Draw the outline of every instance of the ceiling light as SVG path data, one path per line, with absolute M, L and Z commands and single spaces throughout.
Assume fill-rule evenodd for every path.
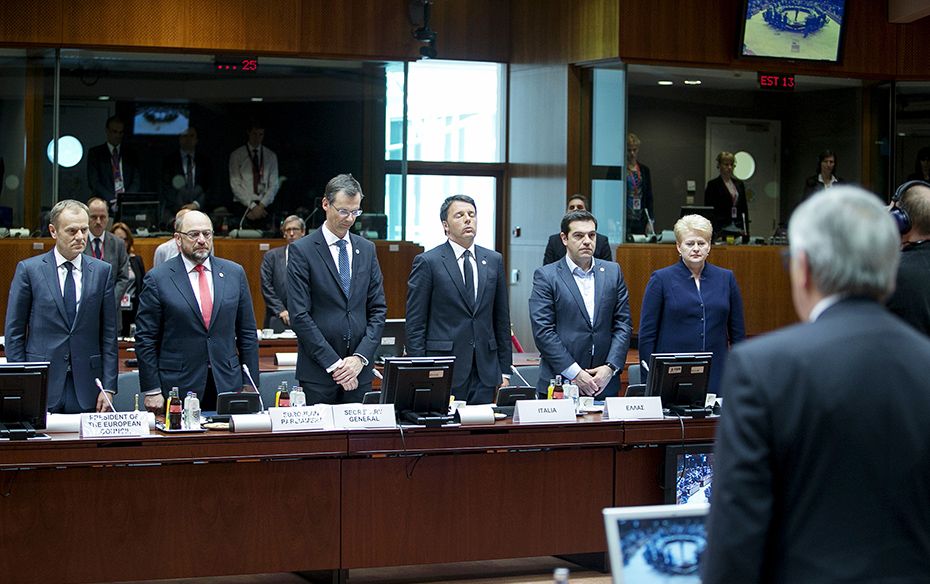
M 688 85 L 701 85 L 702 81 L 700 80 L 684 80 L 683 84 Z
M 263 97 L 252 97 L 251 100 L 253 102 L 261 102 L 263 101 Z
M 110 98 L 110 96 L 106 95 L 102 95 L 97 98 L 100 101 L 108 101 Z
M 673 81 L 667 80 L 661 80 L 657 82 L 658 85 L 663 86 L 669 86 L 673 85 Z

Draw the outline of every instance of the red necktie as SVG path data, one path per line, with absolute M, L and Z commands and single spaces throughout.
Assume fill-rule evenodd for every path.
M 195 268 L 199 275 L 200 306 L 203 320 L 206 328 L 209 329 L 213 306 L 213 303 L 207 278 L 208 276 L 203 265 L 199 263 Z

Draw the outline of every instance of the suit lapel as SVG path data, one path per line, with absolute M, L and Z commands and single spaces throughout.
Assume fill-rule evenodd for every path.
M 310 236 L 314 238 L 312 241 L 323 264 L 327 267 L 337 286 L 340 291 L 342 290 L 341 282 L 339 277 L 338 270 L 331 252 L 324 236 L 321 228 Z
M 47 254 L 44 259 L 45 265 L 43 269 L 43 273 L 48 287 L 48 291 L 55 303 L 61 316 L 62 322 L 67 322 L 67 318 L 63 302 L 63 298 L 58 278 L 58 270 L 53 250 Z
M 477 298 L 475 302 L 475 306 L 476 312 L 478 307 L 482 303 L 487 286 L 490 268 L 487 260 L 488 256 L 487 252 L 483 249 L 475 246 L 476 251 L 475 256 L 477 263 L 478 278 L 476 283 L 477 289 Z
M 362 254 L 360 245 L 358 245 L 360 238 L 349 233 L 349 239 L 351 243 L 352 249 L 350 261 L 351 265 L 350 295 L 355 293 L 360 286 L 356 286 L 357 277 L 360 273 L 359 270 L 359 266 L 362 262 L 361 257 Z
M 576 303 L 585 321 L 591 323 L 583 299 L 573 276 L 569 270 L 564 258 L 558 262 L 557 272 L 563 283 L 569 291 Z
M 469 300 L 466 292 L 462 273 L 459 268 L 455 254 L 453 249 L 447 241 L 444 245 L 442 256 L 443 264 L 449 275 L 449 276 L 464 302 L 466 307 L 472 307 L 471 298 Z
M 597 327 L 601 308 L 606 300 L 606 283 L 607 278 L 604 266 L 600 264 L 600 260 L 592 260 L 595 262 L 594 267 L 594 277 L 595 281 L 594 290 L 594 300 L 595 298 L 593 313 L 594 319 L 591 325 Z
M 221 268 L 221 264 L 217 263 L 216 258 L 211 258 L 211 274 L 213 282 L 213 303 L 210 321 L 212 327 L 220 311 L 225 289 L 225 274 Z
M 203 324 L 203 319 L 199 305 L 193 292 L 188 273 L 185 270 L 185 266 L 180 255 L 171 260 L 171 269 L 173 273 L 171 279 L 181 296 L 186 300 L 195 316 Z

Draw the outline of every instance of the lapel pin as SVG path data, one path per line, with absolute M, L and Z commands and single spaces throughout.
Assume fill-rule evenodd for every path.
M 224 277 L 224 273 L 220 272 L 219 275 L 220 278 L 223 278 Z
M 600 267 L 600 270 L 598 271 L 603 272 L 605 271 L 604 267 Z
M 358 254 L 360 253 L 360 250 L 359 249 L 355 249 L 355 253 Z
M 486 265 L 487 264 L 486 260 L 483 260 L 481 261 L 482 265 Z

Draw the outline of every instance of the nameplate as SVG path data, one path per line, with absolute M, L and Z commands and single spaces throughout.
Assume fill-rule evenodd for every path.
M 329 430 L 334 429 L 332 406 L 323 404 L 318 404 L 313 406 L 295 407 L 272 407 L 268 410 L 271 420 L 271 432 L 281 432 L 305 430 Z
M 562 422 L 572 422 L 576 421 L 575 405 L 572 399 L 556 399 L 552 400 L 518 400 L 515 404 L 513 421 L 517 423 Z
M 150 435 L 148 411 L 132 411 L 128 412 L 82 413 L 81 418 L 80 433 L 83 438 L 90 438 L 135 437 Z
M 664 419 L 661 402 L 661 398 L 657 396 L 650 396 L 648 397 L 608 397 L 605 401 L 605 408 L 603 416 L 605 419 L 616 420 L 633 420 L 656 419 Z
M 353 429 L 374 428 L 394 428 L 396 424 L 394 404 L 341 404 L 332 406 L 334 424 L 335 428 Z

